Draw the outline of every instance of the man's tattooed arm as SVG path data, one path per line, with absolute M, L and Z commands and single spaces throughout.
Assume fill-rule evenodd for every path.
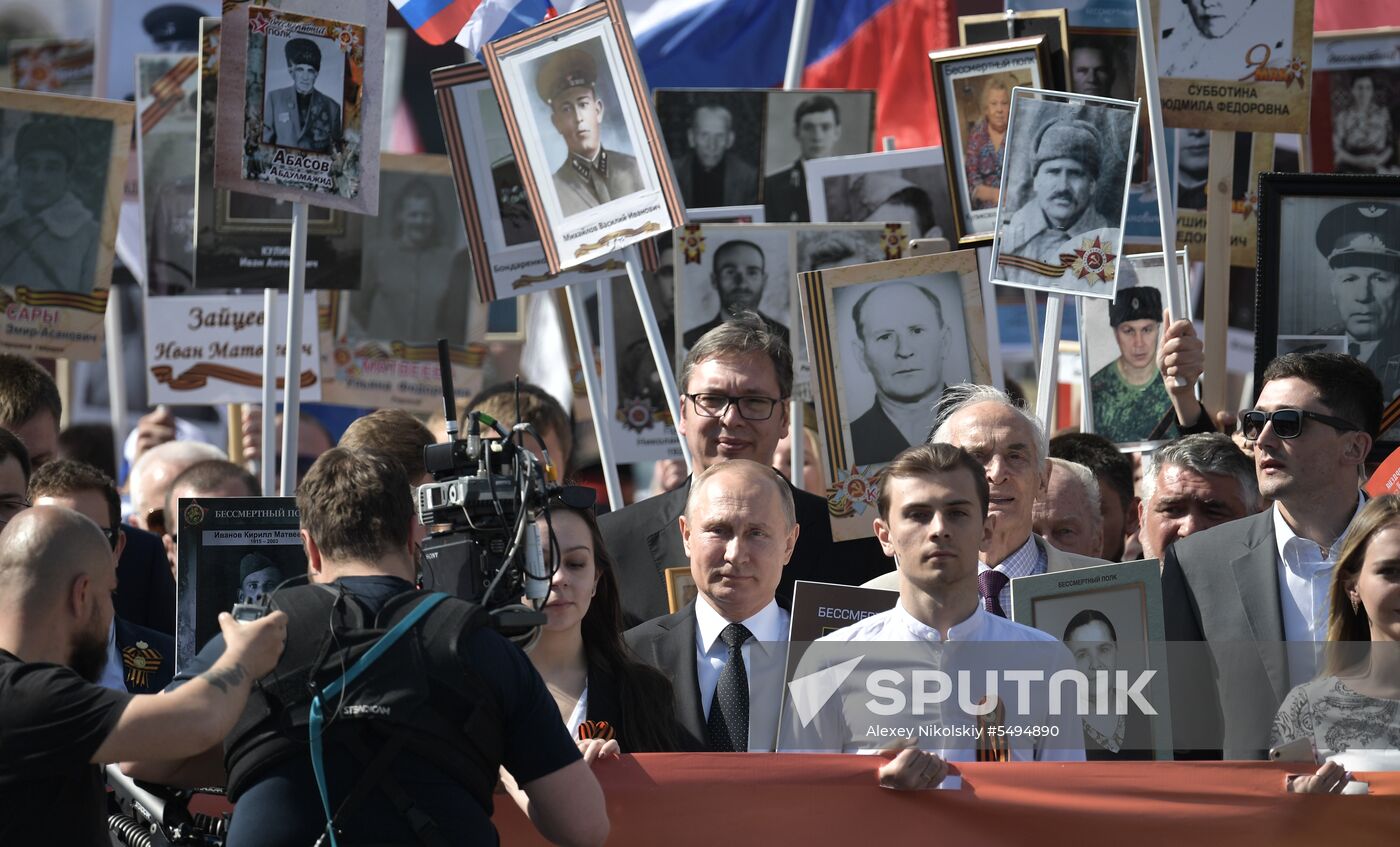
M 199 677 L 226 695 L 230 690 L 242 684 L 247 677 L 247 673 L 242 664 L 236 663 L 231 667 L 212 669 Z

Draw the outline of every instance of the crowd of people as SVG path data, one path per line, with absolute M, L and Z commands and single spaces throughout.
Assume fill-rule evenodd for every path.
M 1356 648 L 1400 639 L 1400 497 L 1367 497 L 1361 487 L 1380 424 L 1381 385 L 1364 363 L 1340 353 L 1289 353 L 1270 364 L 1233 437 L 1214 429 L 1211 415 L 1172 383 L 1179 435 L 1139 464 L 1100 435 L 1047 432 L 1040 419 L 1000 388 L 951 384 L 928 414 L 928 438 L 899 452 L 884 469 L 869 539 L 835 541 L 824 497 L 792 485 L 781 470 L 795 363 L 787 343 L 758 313 L 739 313 L 697 338 L 676 375 L 682 399 L 677 427 L 695 464 L 652 496 L 601 510 L 554 497 L 536 524 L 552 575 L 538 637 L 527 654 L 489 625 L 480 606 L 416 589 L 423 528 L 415 515 L 414 488 L 430 481 L 422 450 L 443 436 L 405 411 L 382 409 L 353 422 L 336 444 L 310 426 L 296 497 L 309 573 L 279 580 L 253 567 L 238 599 L 267 609 L 256 621 L 219 615 L 220 634 L 177 670 L 173 639 L 187 636 L 174 604 L 180 500 L 263 494 L 255 477 L 216 447 L 181 439 L 164 409 L 142 419 L 135 460 L 121 484 L 64 445 L 60 392 L 36 361 L 0 353 L 0 842 L 106 843 L 107 799 L 97 764 L 120 763 L 123 773 L 170 787 L 224 786 L 234 807 L 227 844 L 310 844 L 325 832 L 385 843 L 492 843 L 492 803 L 516 802 L 545 837 L 567 844 L 602 843 L 610 823 L 594 766 L 621 753 L 784 750 L 780 712 L 794 582 L 802 580 L 895 590 L 895 607 L 831 633 L 822 641 L 1024 644 L 1046 673 L 1111 662 L 1119 636 L 1106 616 L 1082 613 L 1053 635 L 1010 620 L 1012 582 L 1024 577 L 1142 558 L 1159 559 L 1167 639 L 1201 644 L 1210 660 L 1171 670 L 1173 687 L 1211 701 L 1173 702 L 1173 712 L 1218 719 L 1218 745 L 1180 755 L 1253 760 L 1300 740 L 1319 756 L 1400 745 L 1398 654 Z M 557 481 L 576 473 L 571 415 L 540 388 L 488 388 L 462 414 L 528 423 L 540 440 L 526 444 Z M 989 752 L 998 760 L 1066 761 L 1143 756 L 1141 716 L 1080 727 L 1074 714 L 1039 716 L 1066 729 L 1059 744 L 1034 739 Z M 940 786 L 953 762 L 985 758 L 988 751 L 952 741 L 875 748 L 871 784 L 908 791 Z M 1157 356 L 1161 379 L 1193 384 L 1202 372 L 1201 344 L 1187 324 L 1169 328 Z M 1299 767 L 1287 790 L 1340 793 L 1350 781 L 1344 766 L 1319 759 Z M 698 596 L 676 609 L 668 596 L 666 569 L 686 565 Z M 386 662 L 359 661 L 373 644 Z M 823 750 L 855 750 L 840 737 Z

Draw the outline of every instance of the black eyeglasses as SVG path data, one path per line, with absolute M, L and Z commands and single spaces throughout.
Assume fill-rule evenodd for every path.
M 1274 434 L 1281 439 L 1290 439 L 1298 437 L 1302 433 L 1304 419 L 1315 420 L 1343 432 L 1360 431 L 1361 428 L 1344 419 L 1303 409 L 1281 409 L 1271 412 L 1256 410 L 1247 410 L 1239 414 L 1240 427 L 1245 438 L 1252 441 L 1258 439 L 1265 425 L 1272 421 Z
M 690 399 L 697 413 L 702 416 L 716 418 L 722 417 L 732 404 L 736 407 L 741 417 L 751 421 L 761 421 L 770 419 L 778 400 L 761 396 L 748 396 L 736 397 L 720 394 L 701 393 L 684 395 Z

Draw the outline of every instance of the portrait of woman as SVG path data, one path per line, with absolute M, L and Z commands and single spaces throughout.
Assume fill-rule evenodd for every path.
M 1309 740 L 1320 760 L 1350 752 L 1400 749 L 1400 685 L 1397 681 L 1400 659 L 1392 643 L 1400 640 L 1400 516 L 1400 496 L 1388 495 L 1372 499 L 1352 522 L 1334 568 L 1330 592 L 1325 671 L 1318 678 L 1293 688 L 1279 709 L 1273 723 L 1271 745 L 1277 747 L 1304 739 Z M 1314 773 L 1291 778 L 1288 790 L 1301 793 L 1340 793 L 1349 780 L 1344 764 L 1329 760 Z
M 1352 80 L 1350 86 L 1350 104 L 1334 113 L 1333 146 L 1336 172 L 1365 173 L 1396 172 L 1394 141 L 1395 134 L 1389 109 L 1377 101 L 1376 80 L 1370 73 L 1359 73 Z M 1339 99 L 1334 91 L 1334 103 Z
M 1074 615 L 1065 627 L 1062 640 L 1070 650 L 1078 670 L 1088 678 L 1089 712 L 1082 717 L 1086 758 L 1091 761 L 1104 760 L 1153 760 L 1153 740 L 1148 718 L 1133 704 L 1126 714 L 1116 714 L 1112 706 L 1100 709 L 1097 675 L 1102 670 L 1112 682 L 1118 669 L 1118 634 L 1109 617 L 1098 609 L 1086 608 Z M 1105 689 L 1108 705 L 1119 700 L 1118 690 L 1110 683 Z
M 979 118 L 972 126 L 965 143 L 965 170 L 971 205 L 974 210 L 996 208 L 999 201 L 1003 155 L 1010 112 L 1011 86 L 1003 79 L 994 76 L 985 82 L 979 97 Z

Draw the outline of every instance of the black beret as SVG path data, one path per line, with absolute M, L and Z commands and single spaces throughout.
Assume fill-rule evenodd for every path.
M 321 65 L 321 50 L 315 42 L 305 38 L 294 38 L 287 41 L 284 48 L 287 61 L 289 65 L 309 65 L 319 72 Z
M 1332 268 L 1363 266 L 1394 272 L 1400 271 L 1400 206 L 1366 201 L 1351 203 L 1335 208 L 1323 217 L 1317 229 L 1316 246 Z
M 1127 321 L 1138 320 L 1151 320 L 1160 321 L 1162 316 L 1161 292 L 1156 288 L 1148 286 L 1134 286 L 1118 290 L 1109 310 L 1111 326 L 1116 327 Z

